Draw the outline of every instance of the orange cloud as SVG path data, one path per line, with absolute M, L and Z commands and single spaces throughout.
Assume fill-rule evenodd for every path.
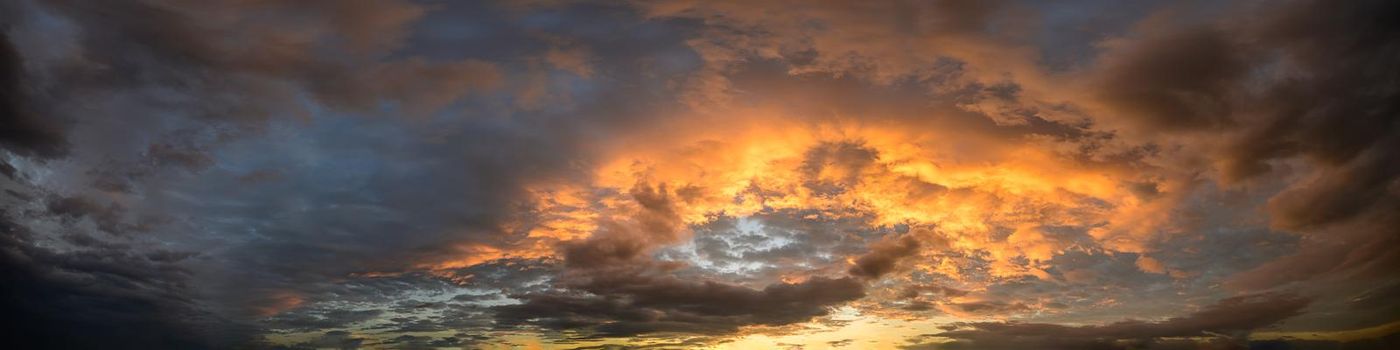
M 873 226 L 907 225 L 930 228 L 910 237 L 923 241 L 912 268 L 962 280 L 966 261 L 937 256 L 948 251 L 987 258 L 994 278 L 1034 277 L 1051 281 L 1049 261 L 1071 249 L 1100 249 L 1135 253 L 1149 249 L 1168 229 L 1172 206 L 1177 204 L 1176 185 L 1157 186 L 1149 199 L 1134 185 L 1140 179 L 1134 172 L 1101 164 L 1068 159 L 1034 140 L 928 127 L 914 120 L 874 116 L 873 121 L 797 118 L 782 108 L 732 109 L 723 124 L 704 114 L 682 118 L 649 132 L 617 138 L 605 151 L 587 182 L 538 184 L 529 190 L 530 215 L 507 225 L 507 231 L 527 233 L 527 239 L 510 245 L 466 245 L 458 248 L 460 257 L 426 264 L 433 269 L 460 268 L 508 257 L 532 258 L 559 257 L 561 244 L 590 238 L 616 219 L 637 211 L 639 204 L 628 193 L 639 183 L 663 184 L 683 225 L 702 225 L 718 215 L 742 217 L 773 210 L 812 210 L 828 217 L 869 215 Z M 1046 233 L 1046 227 L 1079 227 L 1088 229 L 1089 237 Z

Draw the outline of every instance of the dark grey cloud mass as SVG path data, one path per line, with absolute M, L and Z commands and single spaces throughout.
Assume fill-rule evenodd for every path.
M 875 244 L 867 255 L 862 256 L 856 260 L 855 265 L 850 268 L 849 273 L 854 276 L 869 278 L 877 278 L 893 270 L 897 261 L 913 254 L 920 248 L 920 242 L 913 238 L 907 236 L 901 238 Z
M 236 342 L 240 339 L 222 337 L 219 330 L 210 327 L 222 326 L 216 316 L 200 310 L 190 297 L 189 270 L 180 266 L 178 258 L 136 255 L 121 246 L 102 246 L 79 253 L 62 253 L 35 246 L 36 234 L 6 217 L 0 224 L 0 274 L 4 282 L 0 289 L 1 305 L 12 337 L 6 340 L 8 346 L 33 349 L 62 348 L 208 348 L 222 342 Z
M 1244 342 L 1249 332 L 1271 325 L 1300 313 L 1309 303 L 1308 299 L 1292 295 L 1267 294 L 1228 298 L 1188 315 L 1156 322 L 1136 321 L 1125 321 L 1098 326 L 1069 326 L 1050 324 L 991 322 L 947 325 L 948 330 L 932 335 L 953 339 L 952 343 L 942 344 L 937 348 L 1009 349 L 1030 347 L 1051 349 L 1122 348 L 1140 348 L 1154 346 L 1153 342 L 1161 338 L 1176 338 L 1224 335 L 1236 342 Z
M 575 293 L 522 295 L 523 304 L 497 307 L 497 325 L 506 327 L 529 324 L 555 330 L 577 330 L 580 337 L 616 337 L 661 332 L 712 334 L 730 333 L 742 326 L 757 325 L 783 325 L 806 321 L 816 316 L 826 315 L 828 307 L 863 297 L 862 285 L 850 278 L 837 279 L 815 278 L 800 283 L 771 285 L 759 290 L 713 282 L 692 282 L 670 277 L 649 276 L 640 272 L 611 276 L 594 276 L 587 281 L 569 285 Z
M 22 79 L 24 74 L 22 58 L 7 35 L 0 38 L 0 115 L 4 116 L 3 122 L 4 126 L 0 131 L 0 141 L 11 152 L 42 157 L 53 157 L 61 155 L 66 152 L 67 144 L 61 131 L 62 126 L 57 124 L 54 119 L 43 118 L 30 104 L 28 88 Z

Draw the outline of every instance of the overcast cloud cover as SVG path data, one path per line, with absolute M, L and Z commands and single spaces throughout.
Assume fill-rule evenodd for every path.
M 22 349 L 432 349 L 590 348 L 1025 349 L 1400 349 L 1400 64 L 1400 1 L 1173 1 L 762 1 L 122 0 L 4 0 L 0 2 L 0 310 L 9 327 L 0 347 Z

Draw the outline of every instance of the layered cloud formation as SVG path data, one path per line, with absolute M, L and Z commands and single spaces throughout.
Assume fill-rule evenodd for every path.
M 1175 2 L 901 1 L 528 1 L 102 1 L 18 0 L 0 4 L 0 187 L 0 305 L 20 348 L 343 349 L 366 348 L 870 348 L 997 349 L 1391 348 L 1400 325 L 1400 130 L 1400 4 L 1388 1 Z

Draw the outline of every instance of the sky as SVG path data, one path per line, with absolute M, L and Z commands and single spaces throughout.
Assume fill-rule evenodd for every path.
M 32 349 L 1400 349 L 1400 13 L 1400 2 L 1383 0 L 1159 1 L 1084 0 L 896 1 L 792 0 L 718 1 L 170 0 L 5 0 L 0 5 L 0 311 L 7 325 L 2 348 Z

